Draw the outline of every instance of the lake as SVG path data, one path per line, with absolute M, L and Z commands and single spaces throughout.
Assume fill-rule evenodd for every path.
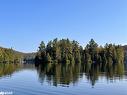
M 99 70 L 97 66 L 92 67 L 88 71 L 88 67 L 78 66 L 80 65 L 74 66 L 69 66 L 54 65 L 50 64 L 45 66 L 34 66 L 34 64 L 25 64 L 20 66 L 16 65 L 8 64 L 6 65 L 1 65 L 0 68 L 0 91 L 3 92 L 12 92 L 13 95 L 127 95 L 127 89 L 126 91 L 127 85 L 127 74 L 125 66 L 113 67 L 113 66 L 109 69 L 106 71 Z

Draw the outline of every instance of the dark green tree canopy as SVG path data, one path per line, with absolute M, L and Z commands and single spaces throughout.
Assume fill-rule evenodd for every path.
M 123 63 L 124 61 L 124 52 L 123 48 L 119 45 L 110 44 L 106 44 L 104 47 L 100 46 L 92 39 L 89 42 L 86 46 L 84 50 L 83 47 L 79 45 L 80 44 L 76 41 L 75 40 L 71 41 L 68 39 L 64 39 L 58 40 L 57 38 L 49 42 L 45 47 L 45 45 L 43 41 L 42 41 L 39 47 L 39 50 L 36 56 L 36 59 L 40 60 L 36 62 L 45 63 L 56 63 L 73 64 L 87 64 L 85 63 L 94 64 L 114 64 Z
M 45 43 L 42 41 L 39 47 L 39 51 L 41 51 L 45 49 Z

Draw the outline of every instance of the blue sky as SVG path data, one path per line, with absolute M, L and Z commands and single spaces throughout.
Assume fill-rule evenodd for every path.
M 46 42 L 55 38 L 67 38 L 77 40 L 81 45 L 85 46 L 86 43 L 92 38 L 96 40 L 99 44 L 103 45 L 107 42 L 109 43 L 124 44 L 122 45 L 127 44 L 127 0 L 0 0 L 0 46 L 7 47 L 12 47 L 18 51 L 27 52 L 37 51 L 39 45 L 42 40 Z

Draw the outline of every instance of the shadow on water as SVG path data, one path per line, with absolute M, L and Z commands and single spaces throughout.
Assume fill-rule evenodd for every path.
M 121 63 L 117 64 L 111 64 L 113 65 L 108 64 L 104 66 L 103 66 L 96 64 L 78 64 L 74 65 L 68 64 L 70 65 L 60 64 L 45 64 L 41 65 L 43 64 L 36 66 L 36 67 L 39 77 L 40 82 L 43 83 L 46 79 L 47 81 L 50 85 L 57 86 L 64 86 L 68 87 L 71 84 L 75 85 L 75 84 L 80 81 L 79 80 L 85 77 L 87 81 L 89 81 L 92 86 L 94 87 L 95 84 L 100 77 L 104 77 L 107 81 L 120 80 L 122 79 L 125 73 L 125 71 L 124 64 L 119 64 Z

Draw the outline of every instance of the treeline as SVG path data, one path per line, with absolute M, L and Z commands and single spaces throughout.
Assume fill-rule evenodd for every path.
M 9 49 L 0 47 L 0 63 L 16 63 L 20 62 L 20 58 L 21 58 L 20 54 L 17 54 L 13 49 Z
M 105 44 L 105 47 L 99 46 L 92 38 L 89 42 L 83 49 L 82 45 L 81 47 L 78 42 L 74 40 L 72 41 L 68 40 L 70 39 L 66 39 L 58 40 L 57 38 L 52 41 L 50 41 L 47 45 L 42 41 L 39 47 L 39 49 L 37 53 L 35 58 L 35 62 L 38 64 L 42 64 L 51 63 L 55 64 L 59 63 L 66 64 L 74 64 L 87 63 L 92 64 L 92 63 L 96 64 L 100 64 L 104 65 L 106 64 L 110 65 L 120 63 L 124 63 L 124 51 L 122 47 L 123 46 L 111 44 Z

